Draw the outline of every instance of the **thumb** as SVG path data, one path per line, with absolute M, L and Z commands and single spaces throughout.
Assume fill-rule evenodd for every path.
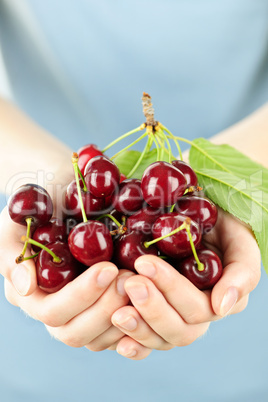
M 7 208 L 5 208 L 0 215 L 0 274 L 6 278 L 11 283 L 12 283 L 16 290 L 20 295 L 25 296 L 32 294 L 37 288 L 36 268 L 33 260 L 28 260 L 24 261 L 20 264 L 16 264 L 16 258 L 21 254 L 23 246 L 23 242 L 21 242 L 21 236 L 26 235 L 26 227 L 20 225 L 13 222 L 8 215 Z M 26 257 L 31 255 L 29 248 L 25 254 Z

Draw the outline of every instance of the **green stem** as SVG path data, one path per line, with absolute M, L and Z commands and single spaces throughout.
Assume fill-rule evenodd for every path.
M 169 212 L 173 212 L 174 208 L 175 208 L 176 204 L 173 204 L 171 207 Z
M 160 149 L 157 141 L 154 134 L 151 135 L 153 135 L 152 139 L 153 137 L 153 143 L 154 141 L 157 151 L 157 161 L 160 161 L 161 160 L 160 155 Z
M 110 158 L 112 160 L 118 156 L 120 154 L 126 150 L 130 148 L 136 144 L 140 141 L 145 137 L 148 135 L 146 131 L 145 133 L 140 136 L 140 137 L 124 148 L 122 149 Z
M 179 140 L 180 137 L 177 137 L 172 134 L 167 128 L 160 123 L 159 122 L 159 126 L 165 131 L 169 134 L 174 141 L 178 149 L 179 155 L 181 160 L 183 160 L 183 158 L 181 148 L 177 140 Z M 185 142 L 187 142 L 186 140 Z
M 30 232 L 32 220 L 32 218 L 26 218 L 27 228 L 26 235 L 27 239 L 30 235 Z M 25 254 L 27 249 L 28 243 L 29 242 L 25 241 L 24 245 L 21 255 L 23 258 Z M 23 259 L 24 261 L 24 258 Z
M 165 235 L 151 241 L 143 243 L 146 248 L 148 248 L 153 244 L 159 241 L 171 236 L 184 229 L 186 229 L 186 222 L 182 222 L 184 223 L 177 228 Z
M 170 164 L 172 161 L 173 157 L 171 148 L 168 138 L 163 131 L 164 130 L 160 130 L 158 131 L 160 135 L 164 140 L 166 143 L 168 148 L 169 162 Z
M 79 181 L 78 162 L 78 155 L 75 153 L 73 153 L 72 160 L 76 182 L 78 195 L 79 201 L 83 219 L 84 222 L 88 222 L 84 207 L 82 198 L 81 189 Z
M 186 223 L 186 228 L 185 228 L 187 232 L 191 247 L 193 254 L 197 264 L 197 267 L 199 271 L 203 271 L 204 269 L 204 264 L 200 262 L 199 258 L 198 257 L 194 243 L 192 237 L 190 230 L 190 224 Z
M 146 144 L 141 154 L 136 163 L 133 167 L 131 171 L 128 173 L 127 178 L 129 178 L 133 176 L 133 175 L 136 171 L 140 165 L 145 155 L 148 151 L 150 149 L 149 146 L 151 147 L 151 141 L 149 136 Z
M 38 252 L 28 257 L 26 257 L 22 260 L 25 260 L 23 261 L 33 259 L 37 257 L 38 256 L 40 252 Z
M 105 147 L 102 151 L 103 153 L 113 146 L 114 145 L 125 138 L 135 133 L 144 129 L 145 127 L 145 125 L 143 123 L 142 125 L 126 133 L 119 137 L 115 140 L 113 141 Z
M 88 191 L 84 178 L 84 177 L 78 165 L 77 164 L 78 173 L 83 183 L 83 191 L 86 192 Z
M 60 257 L 57 256 L 57 255 L 44 245 L 34 240 L 24 236 L 23 235 L 22 240 L 24 240 L 31 244 L 41 248 L 42 249 L 49 253 L 53 258 L 53 262 L 58 263 L 60 263 L 62 261 Z
M 120 222 L 115 218 L 111 215 L 109 214 L 104 214 L 95 219 L 98 220 L 99 220 L 105 217 L 106 217 L 110 218 L 119 228 L 121 226 Z

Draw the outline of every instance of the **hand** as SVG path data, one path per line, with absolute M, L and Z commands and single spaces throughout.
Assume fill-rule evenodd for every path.
M 119 272 L 115 265 L 109 262 L 101 262 L 91 267 L 59 291 L 53 294 L 48 294 L 37 287 L 35 265 L 33 260 L 27 260 L 16 266 L 15 259 L 21 252 L 23 245 L 20 239 L 25 232 L 25 228 L 11 221 L 6 208 L 0 215 L 0 253 L 1 263 L 0 272 L 5 278 L 5 294 L 8 301 L 14 305 L 19 307 L 27 314 L 45 324 L 50 334 L 66 344 L 75 347 L 85 346 L 91 350 L 103 350 L 121 339 L 124 335 L 120 330 L 112 325 L 111 316 L 117 309 L 127 304 L 129 299 L 124 289 L 124 281 L 134 274 L 123 270 Z M 31 255 L 28 249 L 27 255 Z
M 144 359 L 152 349 L 166 350 L 176 346 L 184 346 L 191 343 L 206 332 L 211 321 L 217 320 L 229 314 L 234 314 L 243 310 L 247 305 L 249 294 L 256 286 L 260 278 L 260 252 L 254 237 L 248 227 L 230 215 L 220 210 L 217 223 L 213 230 L 205 236 L 205 241 L 209 247 L 217 250 L 221 254 L 224 268 L 223 274 L 221 278 L 211 291 L 201 291 L 166 262 L 154 256 L 143 256 L 136 260 L 135 267 L 139 274 L 128 279 L 124 284 L 133 306 L 124 306 L 112 315 L 112 323 L 127 335 L 117 343 L 117 351 L 126 357 L 134 359 Z

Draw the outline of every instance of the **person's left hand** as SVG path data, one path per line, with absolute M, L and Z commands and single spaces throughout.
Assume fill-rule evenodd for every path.
M 206 332 L 211 321 L 217 320 L 229 314 L 234 314 L 242 311 L 247 305 L 249 294 L 256 286 L 260 278 L 260 252 L 254 237 L 248 227 L 220 209 L 217 223 L 213 230 L 205 236 L 205 240 L 209 247 L 218 250 L 222 257 L 224 270 L 221 278 L 211 291 L 200 291 L 187 279 L 166 262 L 155 256 L 143 256 L 136 260 L 135 265 L 137 272 L 141 275 L 134 275 L 125 281 L 125 288 L 133 305 L 124 306 L 115 312 L 112 317 L 112 323 L 127 335 L 112 347 L 123 356 L 137 360 L 147 357 L 153 349 L 167 350 L 177 346 L 184 346 L 190 344 Z

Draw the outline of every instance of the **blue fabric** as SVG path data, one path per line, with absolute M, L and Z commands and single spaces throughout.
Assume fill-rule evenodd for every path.
M 102 147 L 116 137 L 143 122 L 140 100 L 143 91 L 149 92 L 153 97 L 157 118 L 176 134 L 191 138 L 212 135 L 240 119 L 267 101 L 268 85 L 267 53 L 268 3 L 264 0 L 192 0 L 116 1 L 56 0 L 24 0 L 25 9 L 38 26 L 32 27 L 35 37 L 29 35 L 29 24 L 15 17 L 7 2 L 0 1 L 0 32 L 4 56 L 16 102 L 39 123 L 75 149 L 88 142 L 96 142 Z M 268 334 L 267 309 L 268 278 L 264 273 L 262 280 L 251 296 L 249 305 L 243 313 L 212 324 L 209 331 L 203 338 L 186 348 L 177 348 L 168 352 L 153 352 L 149 358 L 140 362 L 129 361 L 113 352 L 92 353 L 84 349 L 72 349 L 51 338 L 41 323 L 35 322 L 5 300 L 4 294 L 0 291 L 0 357 L 0 388 L 1 402 L 86 401 L 159 401 L 216 402 L 235 401 L 244 402 L 267 402 L 268 386 L 266 376 L 268 353 L 266 342 Z

